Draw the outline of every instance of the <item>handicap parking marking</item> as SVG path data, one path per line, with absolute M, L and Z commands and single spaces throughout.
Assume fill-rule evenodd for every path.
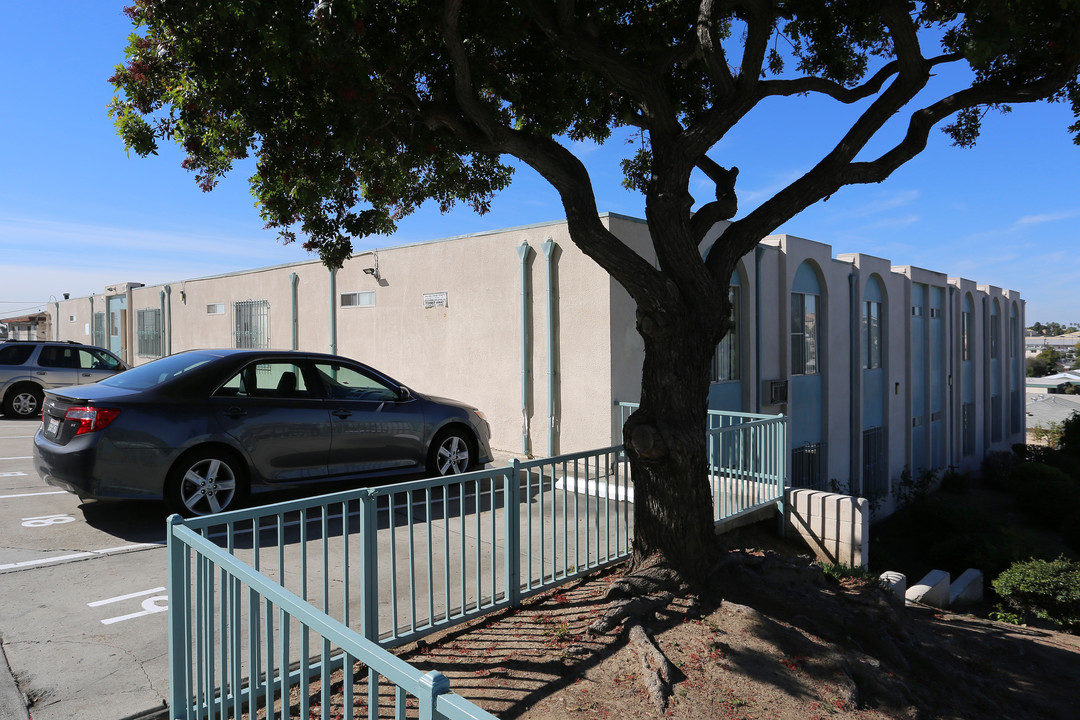
M 37 517 L 22 518 L 22 526 L 30 528 L 45 527 L 58 524 L 64 524 L 76 521 L 75 517 L 69 514 L 52 514 L 54 515 L 36 516 Z
M 101 620 L 102 624 L 108 625 L 148 615 L 168 611 L 168 596 L 158 594 L 166 591 L 166 587 L 157 587 L 148 590 L 140 591 L 88 603 L 87 606 L 93 608 L 146 596 L 152 595 L 141 602 L 142 610 Z

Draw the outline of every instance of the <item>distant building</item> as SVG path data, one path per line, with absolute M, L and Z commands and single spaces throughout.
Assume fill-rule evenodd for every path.
M 0 339 L 23 340 L 49 340 L 50 318 L 49 313 L 41 312 L 22 316 L 5 318 L 0 318 L 0 328 L 4 328 L 0 333 Z
M 1026 407 L 1028 442 L 1032 444 L 1035 440 L 1031 433 L 1035 428 L 1049 429 L 1052 425 L 1061 423 L 1076 413 L 1080 413 L 1080 396 L 1074 395 L 1060 395 L 1034 394 L 1029 392 Z
M 1080 386 L 1080 370 L 1072 370 L 1041 377 L 1030 377 L 1026 379 L 1026 389 L 1029 394 L 1053 394 L 1065 392 L 1066 387 L 1072 385 Z
M 148 287 L 126 282 L 96 296 L 60 301 L 58 337 L 107 346 L 135 365 L 183 349 L 213 347 L 278 347 L 333 352 L 363 360 L 419 390 L 460 398 L 484 409 L 493 429 L 492 447 L 540 457 L 621 443 L 621 424 L 615 403 L 638 401 L 643 344 L 635 328 L 635 308 L 625 290 L 570 241 L 566 222 L 553 222 L 358 253 L 340 271 L 330 272 L 316 260 Z M 986 454 L 1024 441 L 1024 304 L 1018 293 L 862 254 L 832 256 L 831 246 L 787 235 L 768 236 L 741 261 L 731 279 L 734 327 L 717 349 L 709 402 L 711 408 L 789 415 L 789 473 L 792 485 L 842 489 L 877 499 L 887 508 L 896 482 L 906 473 L 977 470 Z M 611 231 L 650 262 L 656 262 L 645 221 L 607 213 L 600 219 Z

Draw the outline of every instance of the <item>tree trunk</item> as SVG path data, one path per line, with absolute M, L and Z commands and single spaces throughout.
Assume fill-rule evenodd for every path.
M 715 347 L 715 322 L 700 322 L 684 305 L 678 313 L 664 313 L 665 327 L 659 327 L 653 316 L 639 313 L 639 329 L 646 343 L 640 408 L 629 417 L 624 426 L 624 443 L 630 462 L 635 491 L 633 566 L 639 566 L 658 553 L 686 580 L 693 582 L 708 565 L 716 546 L 712 514 L 713 505 L 707 478 L 706 436 L 709 371 Z

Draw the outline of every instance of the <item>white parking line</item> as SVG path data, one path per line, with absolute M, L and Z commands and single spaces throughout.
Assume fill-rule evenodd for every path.
M 147 543 L 135 544 L 99 550 L 81 552 L 61 556 L 57 556 L 35 560 L 0 565 L 0 570 L 4 570 L 42 565 L 61 562 L 69 560 L 98 556 L 103 556 L 126 551 L 156 547 L 164 547 L 164 542 L 160 543 Z
M 158 593 L 166 590 L 165 586 L 151 589 L 97 601 L 86 603 L 90 607 L 98 607 L 103 605 L 126 600 L 147 595 Z
M 0 495 L 0 500 L 15 498 L 38 496 L 46 495 L 67 494 L 67 491 L 47 491 L 45 492 L 29 493 L 6 495 Z
M 31 435 L 29 436 L 0 436 L 0 440 L 19 439 L 30 439 L 35 436 Z
M 32 459 L 32 456 L 19 456 L 17 457 L 0 457 L 0 461 L 11 460 L 15 460 Z

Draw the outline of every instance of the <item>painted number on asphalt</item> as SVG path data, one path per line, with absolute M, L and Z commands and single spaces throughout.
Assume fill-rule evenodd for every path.
M 101 620 L 102 624 L 108 625 L 166 611 L 168 610 L 168 600 L 167 595 L 157 595 L 167 589 L 163 587 L 155 588 L 88 603 L 88 607 L 99 607 L 105 605 L 135 599 L 149 595 L 152 597 L 146 597 L 141 603 L 142 610 Z
M 60 514 L 52 515 L 23 518 L 21 523 L 23 527 L 35 528 L 46 527 L 50 525 L 63 524 L 76 521 L 74 517 L 70 515 Z

